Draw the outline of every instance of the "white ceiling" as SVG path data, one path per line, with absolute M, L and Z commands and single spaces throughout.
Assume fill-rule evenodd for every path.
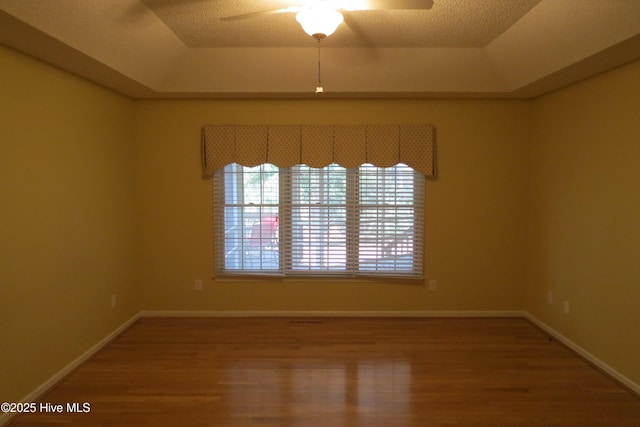
M 313 94 L 318 80 L 318 43 L 302 31 L 293 14 L 267 15 L 239 21 L 220 21 L 222 17 L 290 6 L 299 0 L 0 0 L 0 42 L 135 98 L 236 97 L 533 97 L 640 58 L 640 0 L 435 0 L 431 10 L 358 11 L 348 13 L 339 29 L 321 44 L 322 95 Z

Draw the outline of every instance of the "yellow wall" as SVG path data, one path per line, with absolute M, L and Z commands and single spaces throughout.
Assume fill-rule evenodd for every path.
M 143 309 L 151 310 L 394 311 L 434 310 L 516 310 L 522 308 L 525 240 L 525 219 L 530 101 L 454 100 L 442 101 L 380 100 L 258 100 L 226 101 L 146 101 L 138 103 L 138 195 L 141 211 L 141 283 L 143 287 Z M 200 127 L 206 123 L 263 124 L 323 124 L 434 123 L 437 129 L 438 179 L 426 182 L 426 268 L 428 277 L 438 280 L 439 290 L 431 293 L 423 286 L 382 283 L 356 283 L 340 281 L 276 282 L 224 282 L 211 280 L 213 270 L 212 181 L 201 179 L 199 145 Z M 194 292 L 193 281 L 204 278 L 205 291 Z
M 0 46 L 0 398 L 1 402 L 21 399 L 140 310 L 135 281 L 134 238 L 134 193 L 132 188 L 134 151 L 132 146 L 135 124 L 135 105 L 133 101 Z M 110 299 L 112 294 L 117 294 L 117 307 L 111 310 Z
M 638 323 L 640 230 L 637 215 L 640 211 L 639 132 L 635 119 L 640 108 L 640 63 L 635 63 L 533 101 L 501 100 L 239 100 L 134 101 L 16 53 L 0 47 L 0 237 L 0 401 L 20 399 L 140 310 L 315 311 L 526 310 L 640 384 Z M 200 178 L 199 129 L 204 123 L 307 124 L 433 123 L 437 130 L 438 179 L 426 181 L 426 276 L 438 280 L 438 292 L 429 292 L 425 286 L 382 283 L 321 282 L 213 282 L 212 182 Z M 205 290 L 193 290 L 193 279 L 204 279 Z M 570 300 L 571 313 L 562 315 L 562 300 Z M 110 309 L 110 295 L 118 294 L 118 307 Z M 546 304 L 547 289 L 553 291 L 554 304 Z
M 528 265 L 526 293 L 526 310 L 634 381 L 640 384 L 640 150 L 640 61 L 541 98 L 533 102 L 532 160 Z M 564 300 L 570 301 L 569 314 L 563 314 Z M 546 300 L 547 291 L 552 291 L 553 303 L 549 305 Z

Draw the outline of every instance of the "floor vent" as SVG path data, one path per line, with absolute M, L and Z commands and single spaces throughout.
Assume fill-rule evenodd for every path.
M 294 320 L 289 320 L 288 323 L 292 325 L 313 325 L 322 324 L 323 322 L 322 320 L 318 319 L 292 319 Z

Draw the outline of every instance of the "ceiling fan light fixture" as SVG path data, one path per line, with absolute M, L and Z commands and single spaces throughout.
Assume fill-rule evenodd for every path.
M 317 38 L 323 38 L 329 36 L 335 32 L 337 28 L 344 20 L 343 15 L 337 10 L 325 7 L 314 7 L 312 8 L 304 9 L 296 14 L 296 19 L 300 24 L 305 32 L 311 36 Z

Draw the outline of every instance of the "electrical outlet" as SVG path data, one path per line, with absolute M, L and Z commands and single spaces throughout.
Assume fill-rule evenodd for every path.
M 111 297 L 111 307 L 112 309 L 116 307 L 117 302 L 117 298 L 116 294 L 112 294 Z
M 570 310 L 570 305 L 569 301 L 565 300 L 563 309 L 565 314 L 569 314 Z
M 428 288 L 430 292 L 434 292 L 437 291 L 437 281 L 432 279 L 428 281 Z
M 553 295 L 551 291 L 548 291 L 547 294 L 547 300 L 548 304 L 553 304 Z
M 196 279 L 194 283 L 194 290 L 199 291 L 201 291 L 203 288 L 203 284 L 201 279 Z

